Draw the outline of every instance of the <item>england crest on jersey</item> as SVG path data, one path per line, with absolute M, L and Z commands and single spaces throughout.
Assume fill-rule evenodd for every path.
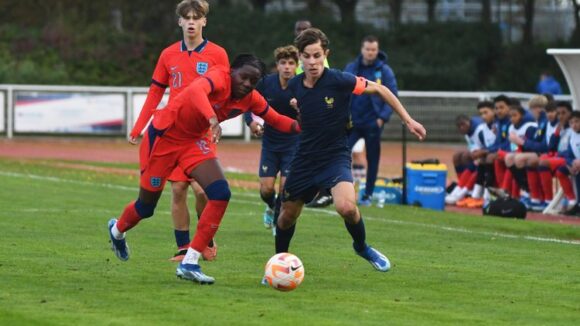
M 196 65 L 196 72 L 200 75 L 202 75 L 206 73 L 208 69 L 208 63 L 206 62 L 198 62 Z

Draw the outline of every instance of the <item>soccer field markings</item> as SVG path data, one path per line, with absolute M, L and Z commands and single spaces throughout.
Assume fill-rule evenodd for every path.
M 470 234 L 484 236 L 498 237 L 512 239 L 520 239 L 532 241 L 554 243 L 576 245 L 580 245 L 580 240 L 567 240 L 552 238 L 547 238 L 534 236 L 518 235 L 505 233 L 481 231 L 475 231 L 462 228 L 427 224 L 423 223 L 391 219 L 379 218 L 365 215 L 365 219 L 391 224 L 408 225 L 441 230 L 458 233 Z M 51 177 L 39 175 L 9 172 L 0 171 L 0 176 L 23 178 L 65 183 L 94 186 L 99 186 L 107 188 L 128 191 L 137 192 L 136 187 L 132 187 L 105 183 L 101 183 L 66 179 L 55 177 Z M 307 212 L 320 213 L 338 217 L 339 215 L 334 211 L 323 209 L 317 209 L 305 208 Z M 230 202 L 263 206 L 262 202 L 251 201 L 233 198 Z M 233 191 L 232 194 L 244 197 L 256 198 L 260 197 L 256 194 Z M 252 212 L 246 212 L 250 215 L 255 214 Z M 164 192 L 164 195 L 169 195 L 169 192 Z

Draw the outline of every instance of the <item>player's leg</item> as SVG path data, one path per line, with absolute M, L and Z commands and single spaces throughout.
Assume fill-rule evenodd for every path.
M 554 158 L 547 155 L 542 155 L 539 160 L 538 171 L 540 179 L 542 190 L 546 204 L 549 204 L 553 199 L 553 172 L 558 167 L 551 168 Z M 565 161 L 562 158 L 561 161 Z
M 368 199 L 368 203 L 370 206 L 370 201 L 372 197 L 374 190 L 378 174 L 379 163 L 381 150 L 381 137 L 383 128 L 376 125 L 371 128 L 365 132 L 364 136 L 366 147 L 367 171 L 367 175 L 365 191 L 365 198 Z
M 183 258 L 190 242 L 190 236 L 189 232 L 190 226 L 190 216 L 187 201 L 187 194 L 190 182 L 181 180 L 180 181 L 171 181 L 172 196 L 171 205 L 171 211 L 174 228 L 174 233 L 177 249 L 177 253 L 170 259 L 173 261 L 181 261 Z M 173 176 L 176 170 L 179 173 L 183 174 L 183 172 L 180 168 L 176 168 L 168 180 L 176 180 Z
M 128 204 L 125 208 L 119 219 L 111 219 L 108 224 L 109 234 L 112 245 L 112 249 L 118 258 L 124 261 L 129 259 L 129 250 L 125 240 L 125 233 L 138 224 L 141 220 L 152 216 L 162 192 L 163 188 L 170 173 L 176 163 L 176 150 L 173 145 L 167 144 L 160 139 L 152 136 L 149 142 L 142 142 L 142 146 L 149 146 L 150 149 L 141 150 L 149 153 L 149 158 L 142 161 L 142 168 L 140 180 L 140 189 L 138 199 Z
M 203 160 L 192 168 L 186 168 L 183 170 L 189 171 L 189 176 L 196 180 L 204 191 L 207 196 L 208 200 L 198 222 L 196 231 L 185 256 L 182 262 L 178 267 L 176 273 L 178 277 L 203 284 L 213 284 L 214 279 L 202 273 L 198 262 L 204 250 L 217 231 L 227 208 L 231 195 L 229 187 L 219 163 L 215 157 Z
M 516 157 L 515 166 L 525 171 L 524 177 L 527 179 L 526 182 L 530 195 L 530 208 L 535 211 L 542 211 L 546 206 L 544 202 L 544 195 L 542 189 L 539 172 L 538 173 L 539 156 L 535 153 L 522 153 Z
M 295 150 L 289 150 L 280 154 L 280 164 L 279 168 L 280 172 L 280 178 L 278 194 L 276 201 L 274 212 L 273 225 L 272 232 L 275 237 L 276 233 L 276 228 L 277 220 L 280 214 L 282 199 L 287 177 L 290 171 L 290 166 L 295 154 Z
M 462 151 L 456 152 L 453 156 L 454 165 L 457 173 L 458 180 L 457 185 L 452 192 L 445 197 L 446 204 L 453 205 L 462 200 L 463 200 L 468 193 L 469 192 L 471 180 L 475 183 L 476 175 L 476 167 L 471 159 L 471 156 L 468 150 L 464 150 Z
M 268 229 L 272 229 L 276 200 L 275 181 L 280 165 L 280 161 L 277 153 L 262 147 L 259 169 L 260 185 L 260 194 L 261 198 L 266 205 L 266 208 L 263 215 L 263 224 Z
M 276 253 L 284 252 L 288 252 L 291 240 L 294 234 L 295 228 L 295 224 L 301 212 L 305 202 L 311 201 L 315 196 L 319 188 L 314 182 L 315 171 L 313 171 L 311 162 L 304 158 L 298 157 L 294 157 L 290 166 L 291 174 L 288 175 L 284 183 L 284 189 L 282 195 L 280 212 L 276 224 L 275 243 Z
M 290 243 L 295 231 L 295 225 L 304 205 L 304 201 L 299 199 L 291 201 L 285 201 L 282 199 L 280 214 L 277 220 L 275 240 L 275 247 L 276 253 L 289 252 Z
M 564 212 L 571 211 L 575 207 L 577 202 L 576 200 L 576 196 L 572 182 L 570 178 L 570 171 L 566 165 L 559 167 L 556 171 L 556 176 L 568 201 L 567 205 L 565 208 Z
M 201 187 L 195 180 L 191 179 L 190 185 L 194 193 L 196 200 L 196 213 L 198 222 L 204 209 L 207 204 L 208 200 L 207 196 L 204 191 Z M 217 256 L 218 245 L 213 237 L 209 242 L 207 246 L 202 252 L 202 256 L 204 260 L 211 261 L 215 260 Z
M 366 179 L 366 174 L 365 165 L 366 161 L 365 154 L 365 140 L 362 135 L 358 128 L 353 128 L 350 132 L 347 142 L 347 145 L 352 155 L 353 166 L 352 167 L 354 181 L 360 183 L 362 179 Z M 363 200 L 362 196 L 361 198 L 358 198 L 359 201 Z
M 364 222 L 355 201 L 355 190 L 352 182 L 342 181 L 333 186 L 331 190 L 335 201 L 336 212 L 343 218 L 346 227 L 353 240 L 353 248 L 357 254 L 371 263 L 376 270 L 384 272 L 390 270 L 390 262 L 387 257 L 382 254 L 377 250 L 371 247 L 366 244 L 366 232 Z

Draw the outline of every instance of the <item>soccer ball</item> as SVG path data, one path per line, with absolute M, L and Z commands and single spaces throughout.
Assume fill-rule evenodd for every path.
M 265 277 L 269 285 L 273 288 L 282 291 L 292 291 L 300 285 L 304 278 L 304 268 L 300 259 L 295 255 L 288 253 L 279 253 L 270 258 L 265 267 Z

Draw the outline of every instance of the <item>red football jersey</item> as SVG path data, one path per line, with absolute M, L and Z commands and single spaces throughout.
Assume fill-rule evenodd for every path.
M 153 123 L 155 128 L 163 130 L 167 129 L 163 137 L 175 141 L 190 141 L 204 136 L 209 126 L 209 118 L 216 116 L 220 122 L 237 116 L 245 112 L 249 111 L 261 117 L 274 127 L 285 132 L 297 132 L 298 125 L 294 126 L 295 120 L 278 114 L 275 110 L 271 110 L 266 100 L 255 90 L 251 92 L 242 99 L 231 99 L 231 79 L 229 69 L 216 66 L 208 71 L 205 75 L 195 80 L 178 96 L 163 109 L 156 112 Z
M 229 68 L 229 60 L 226 51 L 221 47 L 214 43 L 205 39 L 197 48 L 192 51 L 188 51 L 184 41 L 176 42 L 162 51 L 153 74 L 152 81 L 162 87 L 170 86 L 170 100 L 176 96 L 195 79 L 200 76 L 205 74 L 209 69 L 215 65 L 222 65 Z
M 131 137 L 137 137 L 144 128 L 155 111 L 162 97 L 166 87 L 170 86 L 170 101 L 174 98 L 188 85 L 196 78 L 206 73 L 209 68 L 217 65 L 221 65 L 229 68 L 229 60 L 226 51 L 221 47 L 205 39 L 197 48 L 192 51 L 188 51 L 184 41 L 176 42 L 162 51 L 154 71 L 152 79 L 152 83 L 145 103 L 131 132 Z

